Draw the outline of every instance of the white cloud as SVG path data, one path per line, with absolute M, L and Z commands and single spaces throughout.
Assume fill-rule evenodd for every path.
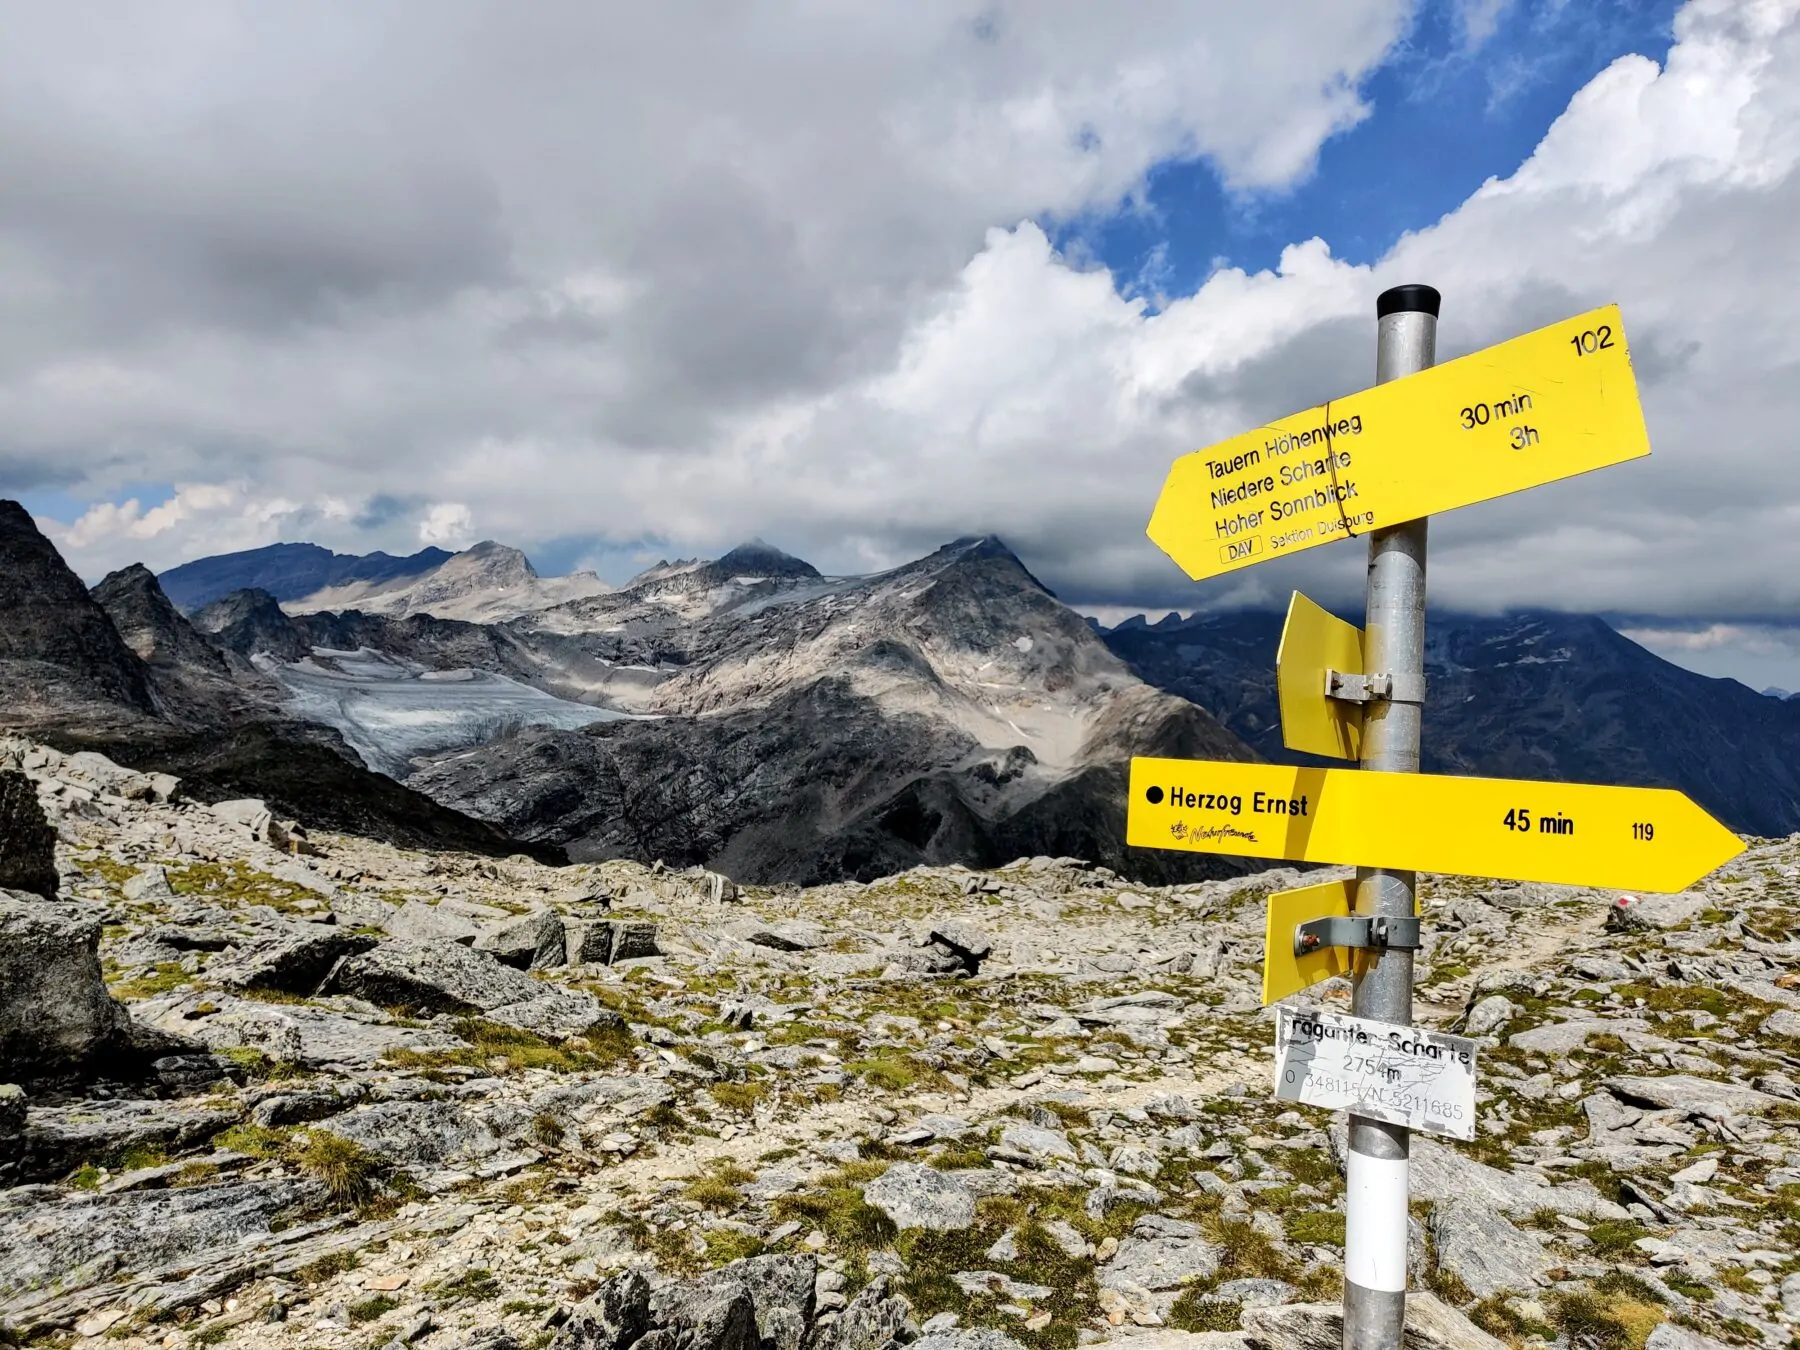
M 135 496 L 121 503 L 98 503 L 91 507 L 67 529 L 59 531 L 59 541 L 73 549 L 84 550 L 104 541 L 128 540 L 137 541 L 151 540 L 184 522 L 232 505 L 238 496 L 232 487 L 214 484 L 178 485 L 171 498 L 146 510 Z
M 1240 191 L 1306 174 L 1322 138 L 1363 114 L 1355 84 L 1403 27 L 1398 4 L 1319 3 L 1301 18 L 1263 6 L 1156 6 L 1123 23 L 1115 9 L 1068 4 L 983 10 L 943 2 L 839 18 L 767 7 L 703 25 L 681 5 L 641 7 L 604 32 L 585 7 L 409 9 L 405 34 L 373 11 L 171 9 L 158 26 L 76 35 L 36 9 L 35 71 L 0 53 L 0 148 L 28 169 L 0 203 L 0 418 L 8 444 L 73 467 L 96 495 L 140 481 L 242 482 L 244 499 L 283 504 L 277 517 L 194 515 L 135 543 L 161 567 L 258 530 L 304 530 L 339 548 L 488 535 L 521 544 L 590 536 L 693 554 L 761 533 L 829 568 L 877 567 L 971 530 L 1003 533 L 1051 585 L 1082 600 L 1160 609 L 1282 597 L 1296 583 L 1340 601 L 1361 585 L 1354 547 L 1324 549 L 1196 589 L 1142 535 L 1163 472 L 1181 452 L 1370 381 L 1374 294 L 1396 281 L 1431 281 L 1446 293 L 1440 352 L 1447 357 L 1611 300 L 1624 306 L 1655 450 L 1651 460 L 1443 517 L 1433 523 L 1433 598 L 1463 607 L 1545 603 L 1652 613 L 1762 614 L 1800 605 L 1790 542 L 1800 521 L 1800 476 L 1791 472 L 1800 342 L 1786 311 L 1800 266 L 1800 5 L 1793 0 L 1695 0 L 1681 14 L 1667 70 L 1628 56 L 1582 89 L 1528 162 L 1368 268 L 1341 263 L 1323 240 L 1295 241 L 1269 273 L 1224 270 L 1157 311 L 1128 296 L 1151 278 L 1116 278 L 1056 256 L 1034 218 L 1109 211 L 1168 156 L 1208 154 Z M 131 525 L 106 516 L 69 547 L 101 550 Z
M 418 523 L 418 541 L 425 545 L 448 545 L 456 549 L 467 545 L 474 527 L 472 513 L 466 505 L 455 503 L 439 503 L 433 505 Z

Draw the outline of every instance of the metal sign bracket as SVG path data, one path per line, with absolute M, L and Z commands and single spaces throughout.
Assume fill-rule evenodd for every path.
M 1294 949 L 1296 955 L 1306 955 L 1325 947 L 1341 947 L 1365 949 L 1417 950 L 1420 946 L 1420 919 L 1415 916 L 1353 916 L 1324 917 L 1301 923 L 1295 928 Z
M 1326 698 L 1359 704 L 1380 701 L 1423 705 L 1425 698 L 1425 679 L 1422 673 L 1384 673 L 1356 674 L 1327 669 L 1325 673 Z

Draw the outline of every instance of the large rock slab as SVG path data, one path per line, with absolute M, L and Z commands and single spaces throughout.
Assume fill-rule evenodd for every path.
M 329 925 L 294 925 L 292 931 L 275 936 L 255 946 L 243 950 L 208 969 L 208 978 L 228 988 L 254 988 L 309 995 L 315 992 L 339 960 L 371 950 L 377 939 Z
M 330 1066 L 366 1069 L 397 1049 L 423 1052 L 461 1047 L 462 1040 L 442 1030 L 395 1025 L 387 1020 L 299 1004 L 268 1004 L 220 993 L 178 995 L 135 1005 L 139 1016 L 156 1028 L 190 1037 L 212 1051 L 240 1048 L 257 1050 L 273 1060 L 315 1069 Z
M 34 1185 L 0 1191 L 0 1230 L 7 1238 L 0 1246 L 0 1303 L 9 1325 L 30 1325 L 33 1311 L 75 1291 L 106 1282 L 125 1282 L 130 1276 L 175 1278 L 211 1258 L 230 1257 L 252 1265 L 255 1241 L 268 1238 L 279 1220 L 320 1204 L 325 1188 L 315 1181 L 279 1177 L 103 1195 Z
M 641 1271 L 629 1270 L 610 1278 L 589 1298 L 574 1308 L 551 1344 L 551 1350 L 626 1350 L 641 1340 L 651 1328 L 650 1283 Z
M 551 1041 L 559 1041 L 625 1026 L 624 1019 L 587 992 L 540 987 L 543 992 L 533 998 L 487 1010 L 483 1015 L 489 1020 L 537 1035 Z
M 612 920 L 611 924 L 613 931 L 612 949 L 608 959 L 614 965 L 627 960 L 655 957 L 662 955 L 658 940 L 658 926 L 655 922 L 636 920 Z
M 1734 1115 L 1757 1115 L 1781 1104 L 1781 1099 L 1743 1085 L 1688 1075 L 1670 1075 L 1661 1077 L 1622 1076 L 1605 1079 L 1601 1085 L 1614 1096 L 1630 1105 L 1662 1109 L 1679 1109 L 1718 1118 Z
M 741 1285 L 751 1296 L 759 1341 L 763 1350 L 800 1350 L 815 1312 L 817 1262 L 810 1255 L 767 1255 L 733 1261 L 703 1279 L 707 1282 L 729 1282 Z
M 1078 1154 L 1065 1132 L 1021 1123 L 1005 1125 L 999 1142 L 1001 1147 L 1014 1150 L 1039 1158 L 1077 1160 Z
M 973 922 L 961 919 L 939 919 L 931 922 L 928 929 L 928 938 L 931 943 L 948 949 L 969 973 L 977 973 L 981 963 L 992 953 L 994 946 L 993 938 Z
M 379 1006 L 412 1008 L 435 1013 L 483 1012 L 533 999 L 545 993 L 545 986 L 489 955 L 446 940 L 399 940 L 382 943 L 365 953 L 344 960 L 329 977 L 328 989 L 355 995 Z
M 815 1327 L 808 1350 L 886 1350 L 906 1342 L 918 1334 L 910 1303 L 891 1289 L 888 1275 L 878 1275 L 862 1288 L 832 1324 Z M 1003 1346 L 992 1346 L 988 1350 L 1021 1350 L 1015 1343 L 1000 1335 Z M 981 1334 L 998 1337 L 997 1332 Z
M 18 770 L 0 770 L 0 890 L 11 890 L 35 895 L 46 900 L 55 900 L 59 881 L 54 855 L 56 832 L 48 823 L 31 780 Z
M 966 1229 L 974 1222 L 976 1195 L 958 1179 L 921 1164 L 899 1163 L 863 1188 L 865 1202 L 887 1215 L 900 1229 L 919 1228 L 943 1231 Z
M 1607 1034 L 1618 1036 L 1626 1033 L 1641 1034 L 1649 1030 L 1647 1024 L 1639 1020 L 1620 1020 L 1592 1018 L 1545 1024 L 1517 1033 L 1507 1038 L 1507 1046 L 1526 1051 L 1549 1054 L 1566 1054 L 1581 1048 L 1589 1037 Z
M 1252 1350 L 1340 1350 L 1343 1345 L 1343 1310 L 1340 1302 L 1280 1305 L 1246 1310 L 1241 1325 Z M 1461 1314 L 1425 1291 L 1413 1290 L 1407 1293 L 1405 1323 L 1402 1343 L 1404 1350 L 1506 1350 L 1505 1343 L 1482 1331 Z
M 153 1146 L 175 1151 L 196 1147 L 239 1122 L 242 1113 L 235 1107 L 202 1106 L 181 1101 L 113 1099 L 29 1109 L 17 1167 L 17 1181 L 40 1181 L 62 1178 L 83 1164 L 108 1165 L 129 1149 Z
M 1440 1270 L 1457 1276 L 1472 1293 L 1481 1299 L 1500 1292 L 1532 1292 L 1553 1262 L 1542 1246 L 1489 1207 L 1466 1200 L 1452 1200 L 1435 1206 L 1430 1222 Z
M 1607 928 L 1624 932 L 1672 929 L 1697 917 L 1715 903 L 1708 897 L 1700 893 L 1686 892 L 1677 894 L 1656 894 L 1622 897 L 1610 907 L 1607 918 Z
M 744 1284 L 726 1279 L 667 1284 L 652 1295 L 651 1312 L 654 1329 L 637 1344 L 644 1350 L 760 1350 L 754 1300 Z
M 439 1168 L 488 1158 L 500 1150 L 503 1142 L 489 1123 L 462 1103 L 453 1101 L 390 1101 L 367 1106 L 336 1116 L 323 1129 L 357 1144 L 384 1161 L 410 1168 Z
M 473 919 L 450 908 L 409 899 L 396 911 L 387 917 L 383 925 L 394 938 L 415 941 L 437 940 L 472 945 L 481 937 L 482 929 Z
M 803 952 L 828 945 L 830 937 L 820 925 L 802 920 L 782 920 L 773 923 L 749 926 L 744 932 L 744 939 L 753 945 L 784 952 Z

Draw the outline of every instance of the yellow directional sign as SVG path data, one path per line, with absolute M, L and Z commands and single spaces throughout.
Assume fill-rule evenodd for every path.
M 1288 749 L 1348 760 L 1360 759 L 1364 705 L 1326 697 L 1326 671 L 1364 674 L 1362 631 L 1328 612 L 1297 591 L 1292 596 L 1277 655 L 1277 686 L 1283 742 Z
M 1649 445 L 1619 311 L 1610 305 L 1398 380 L 1299 413 L 1176 460 L 1147 527 L 1149 536 L 1196 581 L 1315 546 L 1646 456 Z
M 1337 975 L 1349 975 L 1356 969 L 1357 951 L 1351 948 L 1322 946 L 1304 955 L 1297 955 L 1293 947 L 1297 925 L 1318 918 L 1349 916 L 1355 908 L 1356 881 L 1345 879 L 1269 895 L 1267 905 L 1262 991 L 1264 1006 Z
M 1134 757 L 1131 768 L 1127 839 L 1129 845 L 1320 863 L 1347 864 L 1659 892 L 1680 891 L 1743 850 L 1743 842 L 1679 792 L 1672 790 Z

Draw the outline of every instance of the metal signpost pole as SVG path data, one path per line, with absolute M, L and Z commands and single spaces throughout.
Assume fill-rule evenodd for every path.
M 1351 1115 L 1346 1190 L 1346 1254 L 1343 1344 L 1346 1350 L 1398 1350 L 1402 1343 L 1407 1265 L 1409 1133 L 1405 1128 Z M 1427 519 L 1373 532 L 1369 540 L 1364 669 L 1394 676 L 1391 697 L 1368 704 L 1363 733 L 1361 769 L 1417 773 L 1420 767 Z M 1387 290 L 1378 299 L 1377 384 L 1419 372 L 1433 366 L 1440 293 L 1426 285 L 1406 285 Z M 1352 1005 L 1354 1016 L 1408 1026 L 1412 1020 L 1413 952 L 1404 948 L 1360 951 Z M 1356 914 L 1407 918 L 1415 913 L 1416 873 L 1374 868 L 1358 868 Z

